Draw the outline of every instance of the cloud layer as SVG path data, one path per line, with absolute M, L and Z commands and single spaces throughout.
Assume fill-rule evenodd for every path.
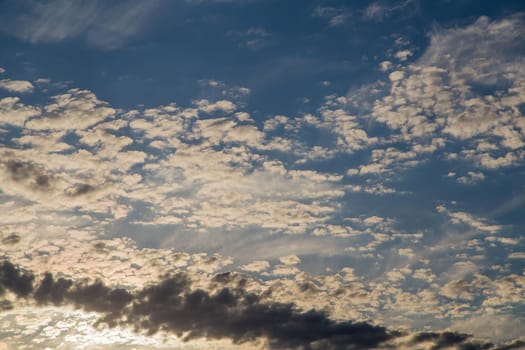
M 182 338 L 226 339 L 243 344 L 262 339 L 272 348 L 339 349 L 386 347 L 433 349 L 512 349 L 524 344 L 498 347 L 487 340 L 477 342 L 456 330 L 498 340 L 515 339 L 523 334 L 521 309 L 525 294 L 522 220 L 503 215 L 523 206 L 522 178 L 525 143 L 523 38 L 525 23 L 521 14 L 495 20 L 482 17 L 467 26 L 434 30 L 421 54 L 397 37 L 394 48 L 377 60 L 378 80 L 342 95 L 329 94 L 309 113 L 259 115 L 247 102 L 254 89 L 211 79 L 195 82 L 205 92 L 184 104 L 174 102 L 154 107 L 120 108 L 87 89 L 48 90 L 37 82 L 7 78 L 0 81 L 0 128 L 0 256 L 34 272 L 26 275 L 8 261 L 1 264 L 2 309 L 44 307 L 66 310 L 66 305 L 103 314 L 102 321 L 151 333 L 172 332 Z M 115 5 L 52 2 L 36 6 L 42 11 L 14 21 L 33 21 L 13 34 L 32 42 L 57 42 L 81 37 L 102 48 L 117 48 L 136 34 L 144 23 L 136 18 L 143 5 L 146 18 L 156 6 L 149 2 L 135 8 L 125 1 Z M 261 27 L 249 27 L 226 35 L 255 50 L 270 49 L 270 34 Z M 343 7 L 316 7 L 312 14 L 334 30 L 348 24 L 349 12 Z M 394 10 L 375 2 L 362 14 L 367 20 L 382 21 Z M 252 275 L 246 278 L 236 274 L 214 275 L 228 268 Z M 79 10 L 88 13 L 80 21 L 69 23 Z M 486 326 L 498 320 L 498 330 Z M 21 297 L 14 304 L 11 292 Z
M 56 279 L 48 271 L 37 285 L 33 286 L 34 276 L 29 272 L 23 272 L 8 261 L 3 261 L 0 267 L 0 296 L 8 290 L 20 297 L 34 299 L 38 305 L 52 304 L 57 305 L 71 304 L 87 311 L 95 311 L 102 315 L 100 321 L 110 326 L 131 326 L 138 332 L 144 331 L 151 334 L 161 331 L 175 333 L 185 341 L 200 338 L 231 338 L 236 345 L 263 339 L 270 349 L 364 349 L 381 348 L 397 338 L 407 338 L 406 334 L 366 323 L 338 322 L 330 320 L 326 314 L 313 310 L 302 312 L 293 305 L 271 302 L 262 302 L 259 296 L 243 289 L 247 281 L 226 273 L 214 276 L 215 290 L 192 289 L 191 277 L 183 273 L 167 277 L 158 283 L 133 292 L 118 288 L 110 288 L 99 282 L 76 282 L 63 278 Z M 525 347 L 525 343 L 519 341 L 500 347 L 487 343 L 470 342 L 467 334 L 447 332 L 443 333 L 420 333 L 410 337 L 406 345 L 411 346 L 427 343 L 426 348 L 437 349 L 458 346 L 462 349 L 517 349 Z M 226 286 L 235 281 L 235 287 Z
M 25 0 L 16 4 L 26 10 L 10 18 L 3 16 L 3 23 L 0 30 L 33 43 L 55 43 L 76 38 L 82 38 L 92 45 L 104 49 L 113 49 L 121 46 L 141 31 L 160 2 L 156 0 L 147 0 L 138 4 L 128 1 L 123 1 L 113 4 L 109 4 L 103 1 L 95 1 L 88 3 L 80 1 L 70 1 L 56 0 L 44 3 L 31 0 Z M 9 2 L 3 6 L 10 6 Z

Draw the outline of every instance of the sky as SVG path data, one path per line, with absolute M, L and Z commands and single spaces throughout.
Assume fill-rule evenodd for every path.
M 299 350 L 380 349 L 525 349 L 525 31 L 524 1 L 424 0 L 343 1 L 339 0 L 116 0 L 7 0 L 0 2 L 0 349 L 194 349 L 295 349 Z

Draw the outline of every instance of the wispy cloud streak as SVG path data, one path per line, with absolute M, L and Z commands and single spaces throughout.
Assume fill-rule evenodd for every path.
M 21 5 L 22 11 L 12 18 L 2 18 L 4 24 L 0 26 L 2 31 L 33 43 L 55 43 L 76 38 L 83 38 L 91 45 L 104 49 L 113 49 L 121 46 L 143 29 L 160 3 L 160 0 L 150 0 L 138 2 L 128 1 L 111 2 L 99 1 L 91 1 L 87 2 L 74 0 L 73 1 L 57 0 L 42 2 L 24 0 Z

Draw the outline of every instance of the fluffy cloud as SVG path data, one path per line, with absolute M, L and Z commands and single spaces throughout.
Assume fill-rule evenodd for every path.
M 2 89 L 6 90 L 10 92 L 21 93 L 29 93 L 33 91 L 34 87 L 31 82 L 27 81 L 18 80 L 2 79 L 4 80 L 0 80 L 0 89 Z
M 45 106 L 45 112 L 42 117 L 33 119 L 27 122 L 26 128 L 36 130 L 63 130 L 84 129 L 104 120 L 108 117 L 115 114 L 115 110 L 102 101 L 98 100 L 94 94 L 86 90 L 72 89 L 68 93 L 54 97 L 54 103 Z
M 485 175 L 481 172 L 474 172 L 470 171 L 466 174 L 468 175 L 462 176 L 457 178 L 456 181 L 463 184 L 473 184 L 485 180 Z
M 521 153 L 514 151 L 524 146 L 524 136 L 519 125 L 522 118 L 518 106 L 525 101 L 525 96 L 522 92 L 525 80 L 522 68 L 524 59 L 510 48 L 520 46 L 519 38 L 525 33 L 525 27 L 522 17 L 516 16 L 497 21 L 491 21 L 487 18 L 483 17 L 468 27 L 439 31 L 432 34 L 430 45 L 418 60 L 404 69 L 392 72 L 389 77 L 392 82 L 390 94 L 380 100 L 376 101 L 372 115 L 376 119 L 402 135 L 406 141 L 412 142 L 440 134 L 455 141 L 477 140 L 482 141 L 487 140 L 492 146 L 490 151 L 465 147 L 460 155 L 477 161 L 480 166 L 490 168 L 507 166 L 519 163 L 523 157 Z
M 0 100 L 0 119 L 3 123 L 12 125 L 22 127 L 27 119 L 38 116 L 40 115 L 41 111 L 40 107 L 24 105 L 24 104 L 20 102 L 20 98 L 16 97 L 7 97 Z

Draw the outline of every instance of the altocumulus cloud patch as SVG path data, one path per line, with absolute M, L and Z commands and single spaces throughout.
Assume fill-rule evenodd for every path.
M 117 348 L 424 349 L 523 349 L 523 302 L 525 294 L 523 225 L 525 134 L 524 18 L 515 5 L 496 5 L 459 19 L 452 4 L 448 20 L 413 34 L 416 22 L 429 16 L 427 5 L 414 1 L 370 3 L 362 5 L 316 3 L 305 9 L 293 8 L 302 22 L 281 21 L 289 3 L 268 23 L 259 1 L 189 1 L 173 4 L 158 2 L 106 4 L 51 1 L 47 4 L 30 2 L 1 4 L 12 17 L 2 25 L 1 45 L 16 58 L 1 58 L 0 81 L 0 296 L 1 346 L 8 348 Z M 49 58 L 61 50 L 68 51 L 86 65 L 82 73 L 67 59 L 62 70 L 53 72 Z M 397 26 L 397 31 L 376 33 L 378 22 Z M 174 94 L 160 104 L 152 95 L 170 90 Z M 121 98 L 147 86 L 131 104 Z M 133 58 L 148 54 L 150 64 L 137 65 Z M 214 53 L 215 59 L 200 66 L 203 55 Z M 206 43 L 205 48 L 184 40 L 185 36 Z M 232 21 L 242 13 L 247 22 Z M 174 71 L 178 79 L 163 80 Z

